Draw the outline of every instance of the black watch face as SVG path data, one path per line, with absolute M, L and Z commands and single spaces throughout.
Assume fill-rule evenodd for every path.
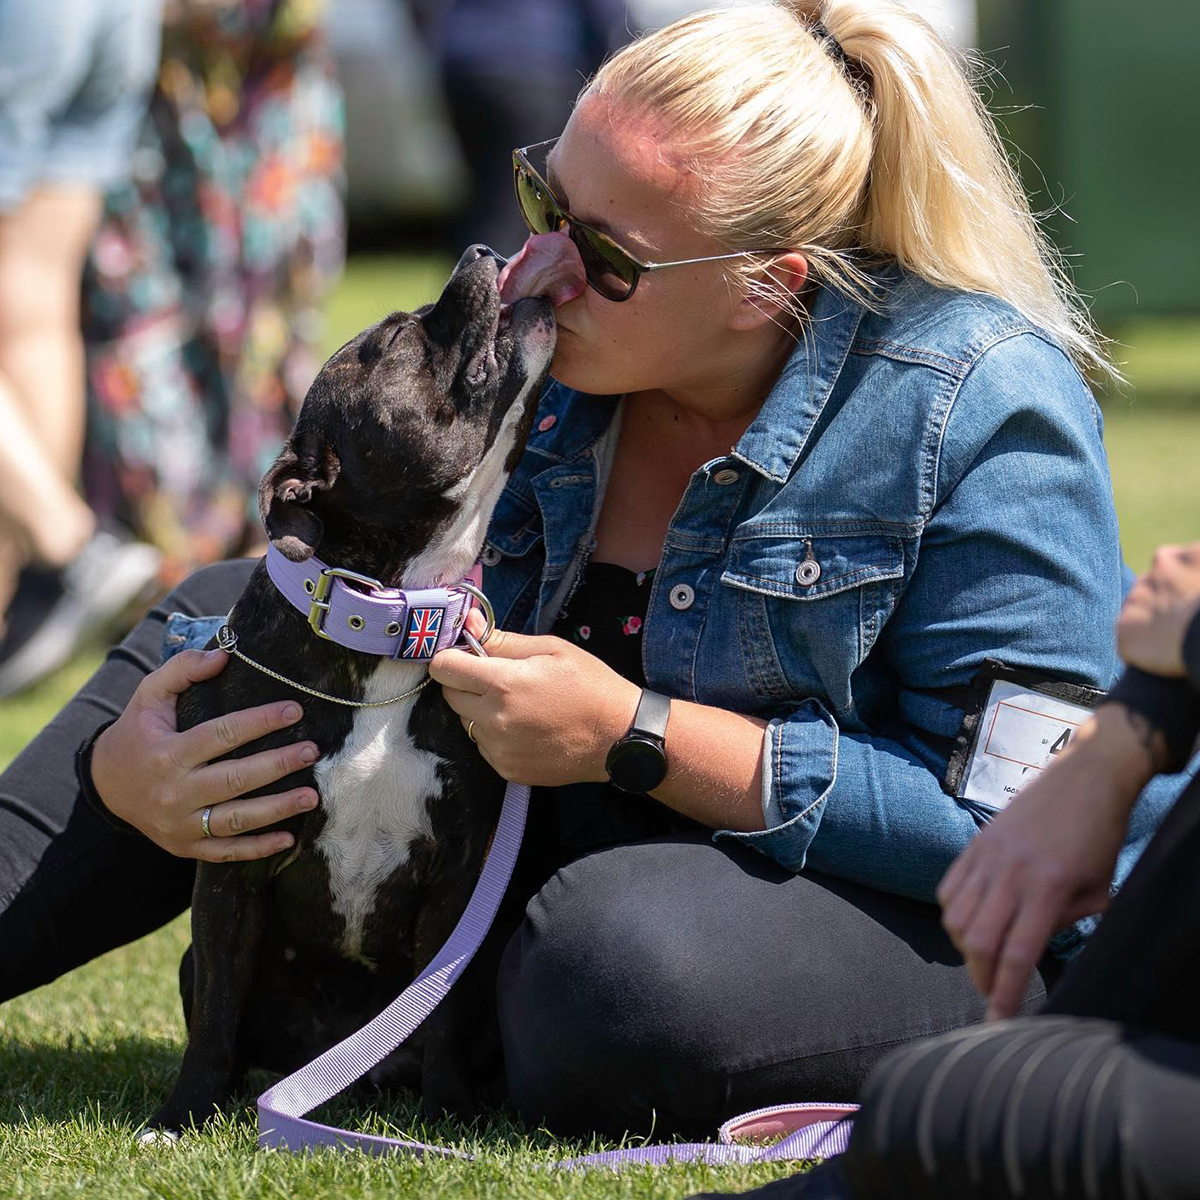
M 638 793 L 648 792 L 660 784 L 665 777 L 667 770 L 666 756 L 661 746 L 657 741 L 633 735 L 616 743 L 610 751 L 606 763 L 610 778 L 615 785 L 626 791 Z

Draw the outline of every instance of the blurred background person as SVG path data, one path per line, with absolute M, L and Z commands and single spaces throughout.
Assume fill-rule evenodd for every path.
M 58 0 L 53 4 L 8 0 L 0 6 L 0 696 L 9 695 L 65 663 L 88 636 L 101 631 L 153 582 L 159 556 L 118 529 L 104 527 L 77 490 L 85 421 L 79 294 L 83 260 L 100 211 L 102 190 L 127 175 L 134 140 L 146 103 L 158 55 L 158 0 Z
M 417 15 L 439 65 L 449 117 L 468 168 L 469 180 L 463 206 L 450 226 L 450 247 L 454 252 L 473 242 L 483 242 L 505 254 L 516 253 L 528 233 L 512 201 L 512 148 L 555 136 L 565 123 L 577 94 L 604 59 L 630 38 L 625 0 L 415 0 Z
M 170 585 L 194 567 L 252 550 L 261 533 L 255 499 L 259 479 L 279 449 L 319 363 L 320 310 L 343 264 L 342 107 L 318 0 L 168 0 L 164 11 L 162 61 L 127 182 L 109 191 L 84 277 L 83 316 L 89 397 L 89 429 L 83 469 L 87 495 L 96 511 L 126 522 L 165 554 L 160 583 Z

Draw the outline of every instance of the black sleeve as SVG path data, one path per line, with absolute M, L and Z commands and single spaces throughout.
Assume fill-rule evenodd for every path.
M 91 808 L 96 812 L 110 825 L 121 832 L 136 836 L 142 836 L 136 828 L 111 812 L 97 792 L 91 774 L 91 761 L 96 739 L 115 721 L 110 721 L 103 724 L 92 733 L 76 752 L 75 763 L 76 774 L 82 795 Z
M 1193 688 L 1200 692 L 1200 611 L 1198 611 L 1192 620 L 1185 634 L 1183 653 L 1185 668 Z
M 1134 667 L 1127 667 L 1125 672 L 1110 693 L 1107 702 L 1118 702 L 1141 715 L 1162 732 L 1167 744 L 1169 760 L 1163 770 L 1180 771 L 1188 762 L 1200 730 L 1200 692 L 1189 678 L 1167 678 L 1151 674 Z M 1197 627 L 1194 622 L 1188 638 Z

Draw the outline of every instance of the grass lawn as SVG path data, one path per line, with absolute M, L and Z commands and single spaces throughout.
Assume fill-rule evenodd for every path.
M 473 1131 L 451 1126 L 421 1131 L 403 1106 L 373 1112 L 366 1104 L 331 1106 L 322 1115 L 335 1123 L 458 1144 L 480 1155 L 477 1164 L 463 1164 L 336 1155 L 301 1158 L 256 1152 L 249 1107 L 171 1150 L 135 1151 L 132 1133 L 166 1096 L 182 1051 L 184 1033 L 174 975 L 189 933 L 182 918 L 161 932 L 103 958 L 0 1009 L 0 1197 L 242 1198 L 448 1196 L 676 1198 L 703 1189 L 738 1190 L 783 1174 L 783 1167 L 633 1169 L 621 1175 L 546 1176 L 537 1164 L 586 1150 L 501 1120 Z M 1200 436 L 1200 342 L 1195 322 L 1147 325 L 1125 331 L 1133 397 L 1112 397 L 1106 404 L 1106 435 L 1126 556 L 1135 569 L 1144 568 L 1158 542 L 1200 537 L 1200 474 L 1195 465 Z M 436 294 L 449 264 L 443 259 L 374 259 L 355 261 L 330 307 L 327 349 L 393 309 L 410 307 Z M 0 767 L 8 762 L 86 678 L 99 659 L 97 649 L 23 697 L 0 705 Z

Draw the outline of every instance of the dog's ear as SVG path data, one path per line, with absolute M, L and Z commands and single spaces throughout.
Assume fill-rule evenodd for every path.
M 259 487 L 259 508 L 264 527 L 272 543 L 291 561 L 301 562 L 313 555 L 323 533 L 323 522 L 310 508 L 314 494 L 331 490 L 340 470 L 340 460 L 329 445 L 299 447 L 290 441 L 264 477 Z

